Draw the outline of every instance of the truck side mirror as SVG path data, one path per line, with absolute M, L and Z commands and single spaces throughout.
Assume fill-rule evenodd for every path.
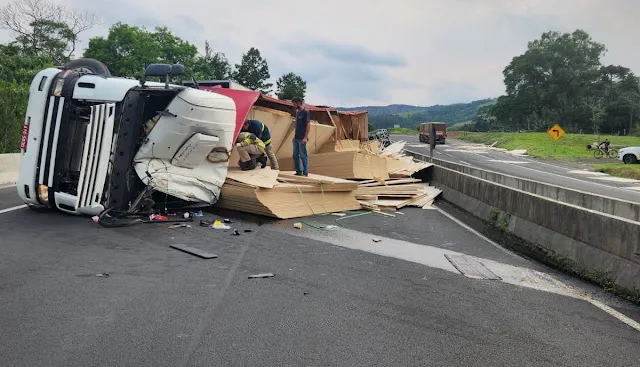
M 168 75 L 171 75 L 172 69 L 171 65 L 165 64 L 151 64 L 146 67 L 144 76 L 147 77 L 164 77 Z
M 179 76 L 184 74 L 185 72 L 185 70 L 184 65 L 178 64 L 176 64 L 171 66 L 170 74 L 173 76 Z

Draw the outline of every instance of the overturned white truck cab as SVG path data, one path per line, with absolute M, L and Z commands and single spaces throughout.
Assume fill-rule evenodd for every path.
M 108 211 L 124 214 L 133 214 L 157 207 L 207 206 L 216 202 L 227 173 L 228 160 L 238 122 L 234 100 L 224 95 L 168 83 L 170 78 L 184 72 L 182 66 L 157 64 L 148 66 L 143 80 L 136 80 L 109 76 L 107 68 L 94 60 L 76 60 L 70 67 L 50 68 L 40 71 L 32 81 L 21 143 L 21 165 L 17 189 L 22 200 L 31 208 L 51 208 L 74 214 L 99 215 Z M 162 77 L 166 82 L 147 82 L 146 77 Z

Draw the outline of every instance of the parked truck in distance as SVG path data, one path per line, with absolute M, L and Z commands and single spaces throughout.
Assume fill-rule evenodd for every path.
M 428 122 L 424 123 L 421 123 L 418 128 L 419 134 L 419 141 L 423 143 L 430 143 L 431 139 L 430 134 L 432 124 L 435 129 L 435 142 L 438 143 L 445 144 L 447 135 L 446 123 L 442 122 Z

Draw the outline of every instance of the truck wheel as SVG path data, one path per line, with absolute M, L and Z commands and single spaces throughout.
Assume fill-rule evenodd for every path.
M 72 60 L 65 64 L 64 67 L 66 69 L 70 69 L 75 71 L 88 73 L 97 75 L 110 76 L 110 72 L 105 64 L 97 60 L 88 58 L 82 58 L 80 59 Z

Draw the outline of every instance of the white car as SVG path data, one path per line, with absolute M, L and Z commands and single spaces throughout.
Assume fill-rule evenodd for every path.
M 629 147 L 623 148 L 618 151 L 617 159 L 625 163 L 625 164 L 638 163 L 640 160 L 640 146 L 636 146 L 638 147 Z
M 187 205 L 211 205 L 217 201 L 227 173 L 228 159 L 237 127 L 236 104 L 232 98 L 224 95 L 168 83 L 170 77 L 184 73 L 184 67 L 158 64 L 149 65 L 144 77 L 162 77 L 165 83 L 141 81 L 110 76 L 105 66 L 96 60 L 80 59 L 63 68 L 48 68 L 39 72 L 32 81 L 21 144 L 21 164 L 18 183 L 18 194 L 29 207 L 55 209 L 72 214 L 97 215 L 108 212 L 130 214 L 148 210 L 157 203 L 164 207 L 171 202 L 181 201 Z M 220 159 L 211 159 L 213 152 L 219 152 Z

